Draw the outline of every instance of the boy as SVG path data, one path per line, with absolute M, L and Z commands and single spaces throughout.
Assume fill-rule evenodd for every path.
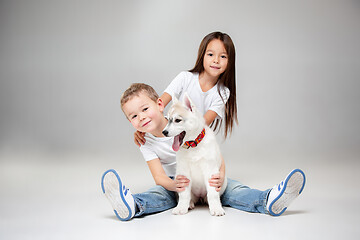
M 125 115 L 135 129 L 141 132 L 146 132 L 146 142 L 140 149 L 147 163 L 156 184 L 157 185 L 146 192 L 132 195 L 129 189 L 126 188 L 116 171 L 111 169 L 104 173 L 102 179 L 102 188 L 103 192 L 110 202 L 117 217 L 122 221 L 126 221 L 132 218 L 144 215 L 163 211 L 175 207 L 177 204 L 176 192 L 183 191 L 190 181 L 184 176 L 175 176 L 176 164 L 176 160 L 175 153 L 172 149 L 173 138 L 164 136 L 162 132 L 167 124 L 167 119 L 163 116 L 164 104 L 152 87 L 141 83 L 137 83 L 131 85 L 124 93 L 121 98 L 121 107 Z M 271 189 L 263 191 L 249 188 L 236 181 L 229 179 L 227 187 L 221 198 L 223 206 L 230 206 L 244 211 L 271 214 L 269 215 L 278 216 L 282 214 L 293 199 L 297 197 L 303 190 L 305 183 L 305 174 L 300 170 L 295 168 L 282 182 Z M 211 186 L 215 187 L 219 191 L 223 181 L 221 173 L 209 180 Z

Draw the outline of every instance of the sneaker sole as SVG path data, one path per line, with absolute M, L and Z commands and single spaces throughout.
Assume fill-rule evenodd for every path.
M 283 214 L 286 210 L 289 204 L 299 195 L 300 195 L 304 188 L 306 179 L 305 180 L 305 175 L 303 171 L 299 169 L 295 169 L 289 174 L 285 180 L 283 189 L 277 198 L 273 200 L 269 207 L 269 213 L 273 216 L 279 216 Z
M 126 221 L 130 219 L 132 215 L 132 213 L 131 209 L 128 204 L 125 200 L 122 189 L 123 185 L 120 178 L 115 170 L 111 169 L 110 169 L 103 174 L 101 184 L 102 190 L 103 192 L 110 202 L 118 219 L 122 221 Z

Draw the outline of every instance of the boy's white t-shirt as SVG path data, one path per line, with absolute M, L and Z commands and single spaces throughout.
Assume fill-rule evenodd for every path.
M 186 71 L 183 71 L 175 77 L 168 87 L 164 91 L 172 96 L 176 96 L 181 102 L 186 91 L 192 101 L 200 112 L 204 115 L 209 109 L 217 113 L 219 119 L 223 119 L 224 115 L 225 104 L 230 96 L 230 92 L 228 88 L 224 86 L 220 88 L 221 97 L 218 92 L 218 84 L 206 92 L 203 92 L 200 86 L 199 79 L 199 74 Z
M 154 159 L 159 158 L 163 168 L 167 176 L 171 177 L 175 176 L 176 172 L 176 152 L 172 148 L 174 137 L 156 137 L 149 133 L 145 134 L 146 143 L 139 148 L 146 162 Z

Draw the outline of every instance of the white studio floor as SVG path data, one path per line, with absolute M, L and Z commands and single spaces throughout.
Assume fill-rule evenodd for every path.
M 133 193 L 144 191 L 154 184 L 145 163 L 140 160 L 128 161 L 124 155 L 119 157 L 109 156 L 70 154 L 58 154 L 30 153 L 28 154 L 1 154 L 0 159 L 0 239 L 8 240 L 17 239 L 63 239 L 210 239 L 219 239 L 225 237 L 233 239 L 360 239 L 360 210 L 359 175 L 360 163 L 355 159 L 335 159 L 331 161 L 323 159 L 308 159 L 297 166 L 284 160 L 273 161 L 270 169 L 269 162 L 253 161 L 250 165 L 243 162 L 227 164 L 228 175 L 254 188 L 263 189 L 271 187 L 282 180 L 292 168 L 302 168 L 306 174 L 307 181 L 303 194 L 293 202 L 286 213 L 279 217 L 248 213 L 225 207 L 226 215 L 222 217 L 211 217 L 206 206 L 199 206 L 184 216 L 175 216 L 169 211 L 123 222 L 118 221 L 106 199 L 101 192 L 100 179 L 103 172 L 109 168 L 116 169 Z

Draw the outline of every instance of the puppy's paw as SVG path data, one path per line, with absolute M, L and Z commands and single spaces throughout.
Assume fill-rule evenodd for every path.
M 213 216 L 221 216 L 225 215 L 225 213 L 224 209 L 220 206 L 218 207 L 214 207 L 210 208 L 210 214 Z
M 178 207 L 176 207 L 172 210 L 172 214 L 177 215 L 183 215 L 187 213 L 188 211 L 188 207 L 176 206 Z

